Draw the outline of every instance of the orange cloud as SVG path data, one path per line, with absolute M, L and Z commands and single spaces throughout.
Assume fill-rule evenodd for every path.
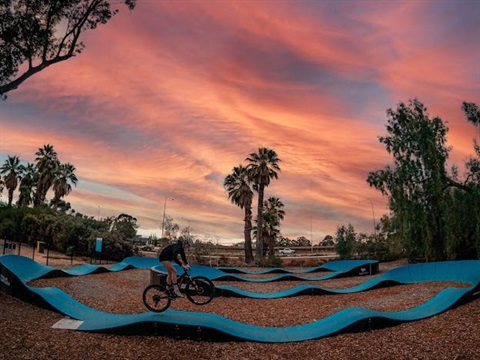
M 0 155 L 19 153 L 24 161 L 33 161 L 35 150 L 47 143 L 54 144 L 62 160 L 75 164 L 80 181 L 68 200 L 79 210 L 96 217 L 99 205 L 104 213 L 126 212 L 137 218 L 144 233 L 158 232 L 165 198 L 175 196 L 167 211 L 178 220 L 187 218 L 196 234 L 218 234 L 225 243 L 242 239 L 243 233 L 242 210 L 231 204 L 222 186 L 224 177 L 250 153 L 263 146 L 275 149 L 282 160 L 280 178 L 267 189 L 267 196 L 279 196 L 285 203 L 287 213 L 281 232 L 288 237 L 309 236 L 311 229 L 316 242 L 335 231 L 337 226 L 351 222 L 360 231 L 372 231 L 372 210 L 377 221 L 386 210 L 386 200 L 365 182 L 368 172 L 385 166 L 391 159 L 376 137 L 385 133 L 385 110 L 416 96 L 426 104 L 432 116 L 438 115 L 450 123 L 449 143 L 454 147 L 451 161 L 460 165 L 472 150 L 473 127 L 465 121 L 460 109 L 462 100 L 480 102 L 479 74 L 480 52 L 474 34 L 479 31 L 478 16 L 469 2 L 460 2 L 455 11 L 457 18 L 449 16 L 453 5 L 440 1 L 435 7 L 429 1 L 377 3 L 348 1 L 336 2 L 187 2 L 152 2 L 139 2 L 134 12 L 122 12 L 110 23 L 86 34 L 84 52 L 72 60 L 50 67 L 25 83 L 0 105 Z

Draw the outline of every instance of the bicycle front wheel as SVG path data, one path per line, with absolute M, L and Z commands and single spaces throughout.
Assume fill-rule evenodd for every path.
M 162 312 L 166 310 L 170 306 L 171 300 L 166 291 L 166 287 L 163 285 L 151 285 L 146 287 L 144 291 L 142 296 L 144 304 L 150 311 L 157 312 Z
M 204 305 L 209 303 L 214 297 L 215 293 L 215 289 L 214 285 L 211 280 L 205 277 L 201 276 L 197 276 L 190 279 L 187 284 L 184 292 L 189 300 L 193 303 L 199 305 Z

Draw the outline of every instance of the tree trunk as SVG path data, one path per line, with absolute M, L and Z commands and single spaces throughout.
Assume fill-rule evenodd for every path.
M 251 232 L 252 230 L 252 217 L 251 204 L 246 206 L 245 207 L 245 215 L 244 238 L 245 242 L 244 246 L 245 256 L 245 263 L 250 264 L 254 261 L 252 246 Z
M 256 258 L 255 260 L 256 264 L 260 264 L 263 258 L 263 240 L 262 235 L 263 224 L 262 219 L 263 221 L 262 211 L 263 207 L 264 189 L 264 184 L 259 184 L 258 196 L 257 219 L 257 225 L 256 248 Z

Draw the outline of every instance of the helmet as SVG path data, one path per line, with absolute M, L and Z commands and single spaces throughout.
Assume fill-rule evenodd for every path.
M 193 241 L 191 237 L 185 237 L 183 240 L 183 245 L 193 246 Z

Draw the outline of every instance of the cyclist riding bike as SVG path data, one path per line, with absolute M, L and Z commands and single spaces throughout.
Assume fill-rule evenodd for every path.
M 191 269 L 186 258 L 185 250 L 190 248 L 190 246 L 193 246 L 193 242 L 191 238 L 187 237 L 183 239 L 180 239 L 176 242 L 165 247 L 161 252 L 159 256 L 159 261 L 164 265 L 168 272 L 166 282 L 166 287 L 169 294 L 175 297 L 183 297 L 183 295 L 180 291 L 177 280 L 177 273 L 174 267 L 171 262 L 174 261 L 181 266 L 186 270 Z M 177 257 L 180 256 L 181 260 Z

